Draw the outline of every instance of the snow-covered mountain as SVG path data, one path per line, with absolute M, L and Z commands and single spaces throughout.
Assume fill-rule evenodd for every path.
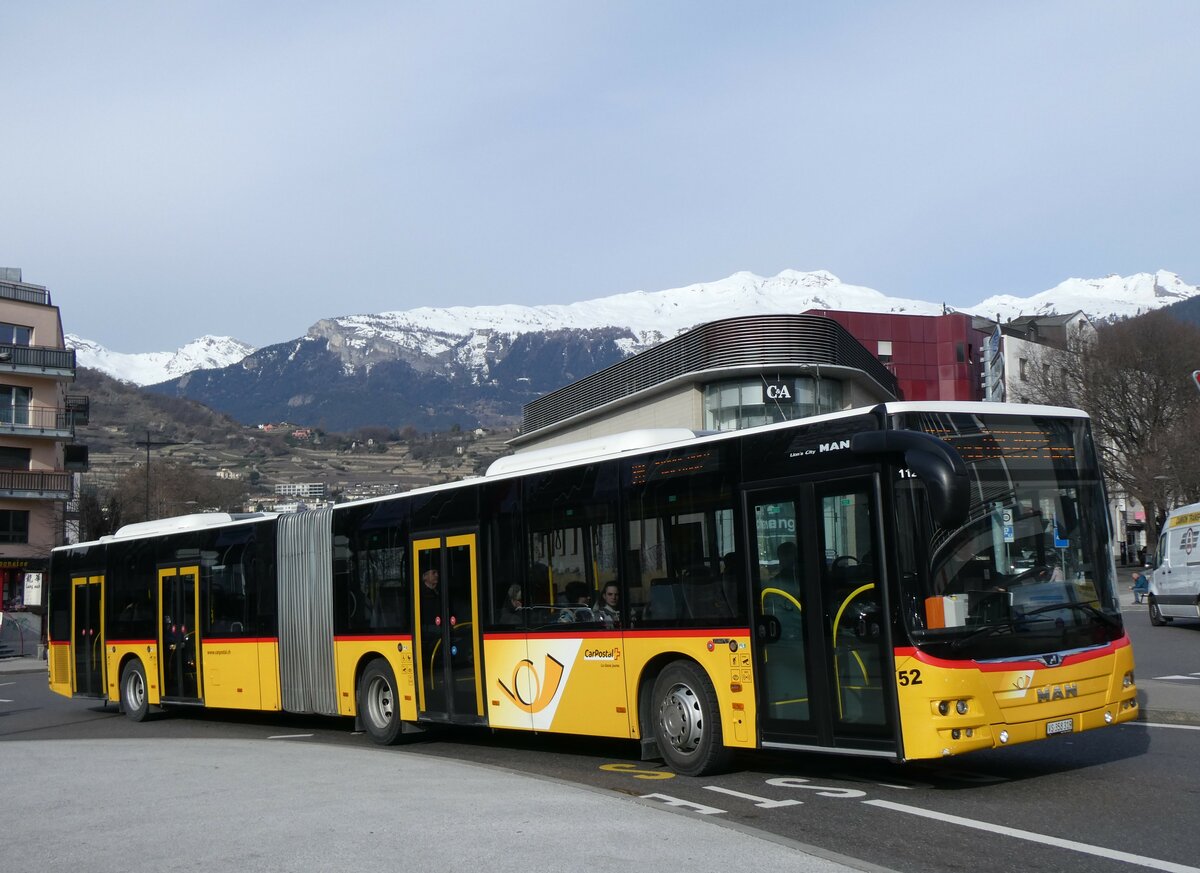
M 230 337 L 205 336 L 192 341 L 175 351 L 129 354 L 110 351 L 97 343 L 68 333 L 64 337 L 66 346 L 75 348 L 77 365 L 100 371 L 117 379 L 140 385 L 154 384 L 201 369 L 218 369 L 240 361 L 254 351 L 253 347 Z
M 1187 284 L 1175 273 L 1161 270 L 1155 273 L 1141 273 L 1126 277 L 1111 275 L 1101 279 L 1068 279 L 1053 288 L 1026 298 L 1004 295 L 991 297 L 964 311 L 1002 321 L 1008 321 L 1020 315 L 1066 314 L 1081 310 L 1098 322 L 1135 316 L 1197 296 L 1200 287 Z
M 847 284 L 827 271 L 804 272 L 786 270 L 769 278 L 742 271 L 724 279 L 655 292 L 637 291 L 568 304 L 531 306 L 511 304 L 472 307 L 420 308 L 371 314 L 341 316 L 317 322 L 299 342 L 323 341 L 339 356 L 348 371 L 390 360 L 403 360 L 421 371 L 452 364 L 474 371 L 477 382 L 489 380 L 488 361 L 521 336 L 567 330 L 620 329 L 623 335 L 614 342 L 623 354 L 638 352 L 699 324 L 722 318 L 753 314 L 793 313 L 816 309 L 940 315 L 943 304 L 888 296 L 871 288 Z M 1102 279 L 1069 279 L 1052 288 L 1024 298 L 1010 295 L 993 296 L 960 311 L 1003 321 L 1022 315 L 1082 312 L 1099 321 L 1133 316 L 1199 295 L 1200 287 L 1187 284 L 1177 274 L 1161 271 L 1124 277 L 1113 275 Z M 78 350 L 79 364 L 139 385 L 160 383 L 200 369 L 217 369 L 240 362 L 255 350 L 229 337 L 203 337 L 174 352 L 120 354 L 73 335 L 66 340 Z

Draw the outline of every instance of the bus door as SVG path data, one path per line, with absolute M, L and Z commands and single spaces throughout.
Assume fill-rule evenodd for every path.
M 480 651 L 477 555 L 477 538 L 475 532 L 414 540 L 412 545 L 416 634 L 418 715 L 423 718 L 460 723 L 479 723 L 484 717 Z
M 105 676 L 105 653 L 103 616 L 104 596 L 104 576 L 91 576 L 72 578 L 72 634 L 71 638 L 73 673 L 72 687 L 74 692 L 81 695 L 106 695 Z
M 158 636 L 160 680 L 163 698 L 184 701 L 196 701 L 200 699 L 201 677 L 200 649 L 198 637 L 199 619 L 199 568 L 195 566 L 161 568 L 158 572 Z
M 758 709 L 763 746 L 812 746 L 894 754 L 896 746 L 893 708 L 885 677 L 891 677 L 882 601 L 882 581 L 878 573 L 877 488 L 872 478 L 865 477 L 804 483 L 747 494 L 748 541 L 751 545 L 750 578 L 754 580 Z

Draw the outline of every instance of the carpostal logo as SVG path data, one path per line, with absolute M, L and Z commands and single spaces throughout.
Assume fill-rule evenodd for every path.
M 547 653 L 543 670 L 539 672 L 532 660 L 526 658 L 519 661 L 514 667 L 510 686 L 497 678 L 497 683 L 513 704 L 534 715 L 548 708 L 555 699 L 566 671 L 563 663 Z
M 585 649 L 583 657 L 583 661 L 597 661 L 614 662 L 619 660 L 621 655 L 619 647 L 604 649 Z

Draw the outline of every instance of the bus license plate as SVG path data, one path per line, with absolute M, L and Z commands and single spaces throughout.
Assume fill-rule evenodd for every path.
M 1067 718 L 1059 720 L 1048 722 L 1046 726 L 1046 734 L 1051 735 L 1063 733 L 1073 732 L 1073 718 Z

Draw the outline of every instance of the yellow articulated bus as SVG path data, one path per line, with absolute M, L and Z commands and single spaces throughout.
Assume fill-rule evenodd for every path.
M 1135 718 L 1134 658 L 1120 615 L 1103 485 L 1085 414 L 1062 408 L 959 403 L 893 403 L 734 432 L 641 431 L 503 458 L 481 478 L 292 515 L 198 515 L 131 525 L 99 541 L 57 548 L 50 559 L 50 688 L 66 696 L 113 700 L 135 721 L 157 708 L 231 708 L 354 717 L 381 744 L 444 723 L 622 738 L 640 741 L 642 755 L 690 776 L 716 771 L 736 749 L 793 749 L 910 760 L 935 758 L 1069 734 Z

